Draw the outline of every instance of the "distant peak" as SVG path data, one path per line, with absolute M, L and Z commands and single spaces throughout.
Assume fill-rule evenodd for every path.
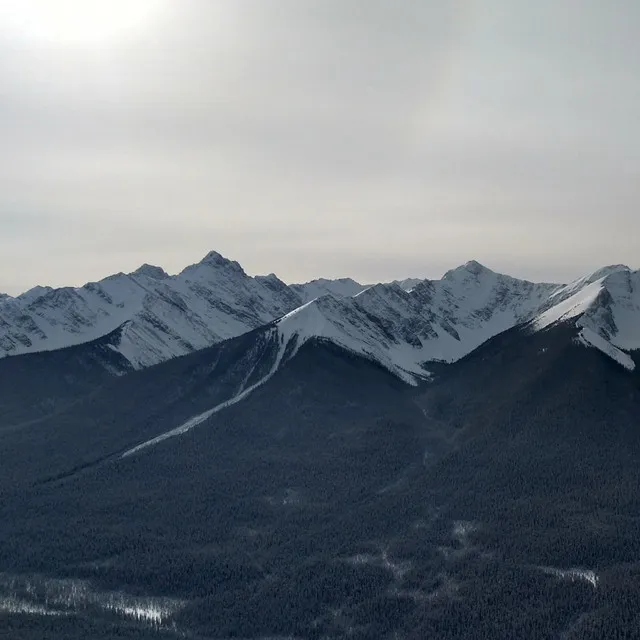
M 410 278 L 392 280 L 394 281 L 392 282 L 398 285 L 405 290 L 410 290 L 417 286 L 425 280 L 424 278 L 415 278 L 409 277 Z
M 606 277 L 619 272 L 627 272 L 631 271 L 630 267 L 622 264 L 618 264 L 616 265 L 611 265 L 605 266 L 599 269 L 593 273 L 588 277 L 588 282 L 594 282 L 604 277 Z
M 145 263 L 133 272 L 131 275 L 135 275 L 144 276 L 158 280 L 162 280 L 167 278 L 170 276 L 160 267 L 156 266 Z
M 41 296 L 45 295 L 53 291 L 53 287 L 37 285 L 17 297 L 24 302 L 30 302 L 36 299 Z
M 317 278 L 301 284 L 295 285 L 293 286 L 318 285 L 329 285 L 333 283 L 339 283 L 349 285 L 362 286 L 361 284 L 351 278 L 347 277 L 332 279 L 322 278 Z
M 476 260 L 472 260 L 456 268 L 446 272 L 442 279 L 454 279 L 459 276 L 463 276 L 469 274 L 476 276 L 479 276 L 483 274 L 493 274 L 494 272 L 477 261 Z
M 471 260 L 464 264 L 463 268 L 472 273 L 477 274 L 475 275 L 485 272 L 492 272 L 492 271 L 477 261 L 475 260 Z
M 280 280 L 275 273 L 270 273 L 266 275 L 258 275 L 254 277 L 254 280 L 267 286 L 273 288 L 287 288 L 286 284 Z
M 211 251 L 198 263 L 208 265 L 219 267 L 230 267 L 235 270 L 243 271 L 241 266 L 238 262 L 230 260 L 226 258 L 219 253 L 215 251 Z

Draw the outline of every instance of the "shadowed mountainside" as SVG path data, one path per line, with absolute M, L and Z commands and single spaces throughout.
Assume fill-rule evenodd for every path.
M 538 333 L 519 329 L 501 334 L 458 363 L 440 367 L 433 382 L 412 389 L 377 365 L 322 341 L 310 341 L 270 379 L 237 404 L 220 411 L 191 430 L 121 459 L 122 452 L 216 405 L 246 384 L 247 366 L 262 343 L 265 372 L 276 350 L 258 339 L 260 332 L 115 380 L 47 422 L 7 432 L 2 439 L 0 564 L 7 575 L 89 580 L 96 591 L 180 600 L 179 608 L 162 620 L 159 633 L 168 637 L 185 630 L 197 637 L 311 637 L 502 638 L 506 637 L 569 638 L 633 637 L 640 600 L 637 485 L 640 481 L 639 378 L 602 354 L 575 342 L 577 327 L 562 324 Z M 131 625 L 95 609 L 70 606 L 67 611 L 97 638 Z M 8 617 L 13 629 L 30 629 L 34 638 L 46 625 L 69 625 L 69 621 L 14 613 Z

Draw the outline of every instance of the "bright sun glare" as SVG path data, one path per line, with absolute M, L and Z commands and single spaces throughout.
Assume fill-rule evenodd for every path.
M 5 27 L 10 26 L 12 31 L 17 31 L 28 37 L 61 45 L 79 44 L 84 45 L 105 44 L 128 34 L 135 30 L 143 29 L 157 11 L 163 0 L 0 0 L 0 19 Z

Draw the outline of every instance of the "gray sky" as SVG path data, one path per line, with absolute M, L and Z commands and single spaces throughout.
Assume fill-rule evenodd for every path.
M 249 273 L 275 272 L 287 282 L 348 275 L 365 282 L 412 276 L 440 276 L 445 270 L 474 258 L 497 270 L 532 279 L 567 280 L 604 264 L 624 262 L 637 268 L 640 245 L 640 3 L 629 0 L 192 0 L 132 0 L 112 3 L 121 14 L 77 25 L 47 23 L 43 6 L 106 5 L 99 0 L 0 0 L 0 291 L 16 293 L 37 284 L 80 284 L 151 261 L 174 273 L 214 249 L 240 262 Z M 93 33 L 102 23 L 113 26 L 111 35 Z

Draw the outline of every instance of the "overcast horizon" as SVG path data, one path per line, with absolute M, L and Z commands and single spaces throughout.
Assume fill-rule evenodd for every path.
M 15 295 L 36 285 L 77 286 L 151 262 L 174 274 L 213 250 L 239 262 L 250 275 L 274 272 L 287 283 L 345 276 L 366 283 L 413 277 L 437 277 L 472 258 L 499 272 L 538 281 L 568 281 L 608 264 L 624 263 L 637 269 L 640 239 L 640 129 L 636 121 L 640 106 L 640 5 L 584 1 L 458 0 L 449 2 L 361 0 L 182 0 L 6 0 L 0 7 L 0 139 L 0 291 Z

